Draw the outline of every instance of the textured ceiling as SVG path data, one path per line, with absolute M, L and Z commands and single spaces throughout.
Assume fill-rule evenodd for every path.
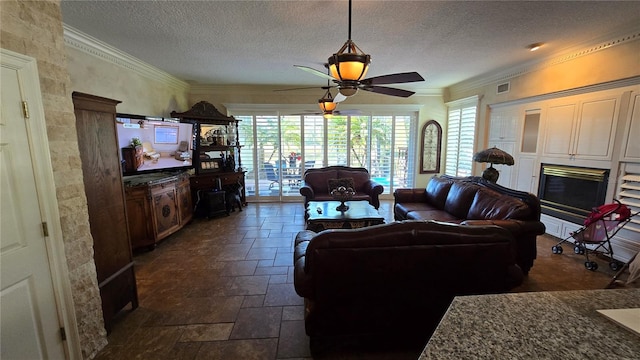
M 249 84 L 287 86 L 320 86 L 327 83 L 323 79 L 295 68 L 293 64 L 309 66 L 324 71 L 323 64 L 348 39 L 348 1 L 91 1 L 61 0 L 64 23 L 186 81 L 203 84 Z M 440 89 L 479 75 L 533 61 L 537 61 L 601 42 L 628 31 L 636 31 L 640 25 L 640 1 L 632 1 L 367 1 L 353 0 L 352 38 L 361 49 L 372 56 L 372 62 L 368 77 L 398 72 L 417 71 L 425 78 L 425 82 L 397 86 L 416 91 Z M 527 51 L 526 46 L 537 41 L 548 44 L 535 53 Z

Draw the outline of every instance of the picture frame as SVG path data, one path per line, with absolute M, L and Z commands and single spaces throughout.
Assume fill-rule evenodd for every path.
M 420 151 L 420 174 L 439 173 L 440 171 L 441 152 L 442 138 L 442 128 L 438 122 L 434 120 L 428 120 L 422 128 L 421 136 Z

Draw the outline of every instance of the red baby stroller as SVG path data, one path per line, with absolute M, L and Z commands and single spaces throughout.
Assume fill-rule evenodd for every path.
M 598 263 L 589 260 L 589 253 L 599 252 L 609 257 L 610 260 L 609 265 L 614 272 L 618 270 L 624 265 L 613 259 L 613 251 L 610 240 L 630 221 L 632 217 L 640 214 L 640 212 L 633 214 L 627 206 L 614 199 L 615 203 L 602 205 L 592 211 L 584 222 L 584 226 L 576 231 L 569 234 L 571 235 L 552 247 L 552 254 L 562 254 L 563 250 L 561 244 L 572 238 L 574 239 L 574 252 L 577 254 L 584 254 L 586 258 L 585 265 L 586 269 L 594 271 L 598 268 Z

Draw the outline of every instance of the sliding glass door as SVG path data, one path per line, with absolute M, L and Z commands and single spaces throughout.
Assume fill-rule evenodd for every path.
M 234 115 L 241 121 L 239 134 L 242 147 L 242 163 L 246 173 L 246 193 L 249 201 L 269 201 L 296 200 L 300 198 L 299 190 L 304 172 L 310 168 L 337 165 L 368 168 L 372 178 L 383 185 L 385 189 L 384 194 L 391 195 L 396 188 L 413 186 L 412 166 L 415 151 L 411 151 L 415 146 L 416 120 L 415 115 L 356 116 L 336 116 L 325 118 L 318 115 Z

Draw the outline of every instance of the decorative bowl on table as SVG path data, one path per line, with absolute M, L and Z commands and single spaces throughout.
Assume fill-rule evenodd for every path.
M 335 200 L 340 201 L 340 205 L 335 210 L 343 212 L 350 208 L 344 202 L 351 200 L 355 192 L 351 187 L 339 186 L 331 191 L 330 193 Z

